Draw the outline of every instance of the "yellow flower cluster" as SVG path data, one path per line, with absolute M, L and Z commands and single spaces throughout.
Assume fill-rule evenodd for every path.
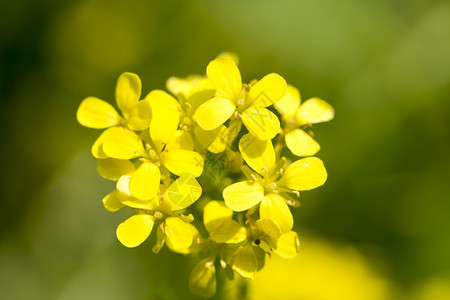
M 92 155 L 98 159 L 97 170 L 104 178 L 116 181 L 116 189 L 103 199 L 104 208 L 112 213 L 128 206 L 134 214 L 117 227 L 116 234 L 119 241 L 127 247 L 136 247 L 145 241 L 155 226 L 156 242 L 152 252 L 158 253 L 164 245 L 174 252 L 201 256 L 201 261 L 195 265 L 189 279 L 189 286 L 193 292 L 208 297 L 216 292 L 216 267 L 224 269 L 230 279 L 236 274 L 252 280 L 257 271 L 263 267 L 266 257 L 273 253 L 287 259 L 297 256 L 299 244 L 298 234 L 292 230 L 293 218 L 289 206 L 298 207 L 299 193 L 323 185 L 328 175 L 321 160 L 313 156 L 321 149 L 308 128 L 313 124 L 331 120 L 334 116 L 334 109 L 322 99 L 313 98 L 301 103 L 299 90 L 288 84 L 280 75 L 273 73 L 246 84 L 242 82 L 235 55 L 223 54 L 207 65 L 206 76 L 172 77 L 167 82 L 167 88 L 172 95 L 162 90 L 153 90 L 141 101 L 141 81 L 137 75 L 130 73 L 120 75 L 116 88 L 116 101 L 121 114 L 109 103 L 94 97 L 84 99 L 77 110 L 77 120 L 82 126 L 104 130 L 92 146 Z M 292 162 L 281 156 L 286 147 L 294 156 L 305 157 Z

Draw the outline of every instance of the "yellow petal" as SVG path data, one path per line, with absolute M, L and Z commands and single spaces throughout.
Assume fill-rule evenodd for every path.
M 220 153 L 224 151 L 227 145 L 226 142 L 226 138 L 228 134 L 228 129 L 224 125 L 220 125 L 220 126 L 213 130 L 209 131 L 203 130 L 200 126 L 196 126 L 194 132 L 197 141 L 199 145 L 199 152 L 201 152 L 205 149 L 213 153 Z
M 125 246 L 130 248 L 138 246 L 146 240 L 150 234 L 152 230 L 154 223 L 154 217 L 150 215 L 146 214 L 138 214 L 131 217 L 122 223 L 118 226 L 116 231 L 116 235 L 120 242 Z
M 276 115 L 264 107 L 251 106 L 242 113 L 242 120 L 245 125 L 251 134 L 257 138 L 263 140 L 269 140 L 276 136 L 280 130 L 280 123 Z
M 247 97 L 248 105 L 254 105 L 258 107 L 266 107 L 271 105 L 275 103 L 281 99 L 285 95 L 287 86 L 286 82 L 283 77 L 275 73 L 272 73 L 265 76 L 252 87 L 248 93 Z
M 182 209 L 187 207 L 194 203 L 201 195 L 202 191 L 202 188 L 193 175 L 189 174 L 183 174 L 169 186 L 165 194 L 166 199 L 172 203 L 174 207 L 174 210 Z
M 277 185 L 291 189 L 301 191 L 310 190 L 320 186 L 324 184 L 327 178 L 327 173 L 322 161 L 316 157 L 310 157 L 302 159 L 296 161 L 290 165 L 288 167 L 284 172 L 283 176 L 277 183 Z
M 172 77 L 167 80 L 166 85 L 167 89 L 174 95 L 182 94 L 187 101 L 190 105 L 191 112 L 195 112 L 199 105 L 215 96 L 215 90 L 208 79 L 204 76 L 193 75 L 185 78 Z
M 204 259 L 197 264 L 196 264 L 190 274 L 189 281 L 189 287 L 192 292 L 196 294 L 206 298 L 211 297 L 215 294 L 216 290 L 216 272 L 214 262 L 208 259 Z
M 103 138 L 103 150 L 106 155 L 112 158 L 123 159 L 130 159 L 135 158 L 140 156 L 144 151 L 141 139 L 135 133 L 119 127 L 114 127 L 107 130 Z
M 165 240 L 165 242 L 168 248 L 172 251 L 176 253 L 184 254 L 185 255 L 191 253 L 198 253 L 199 248 L 198 244 L 202 242 L 201 239 L 202 239 L 200 234 L 196 227 L 194 225 L 185 222 L 186 226 L 190 229 L 191 232 L 193 237 L 193 241 L 191 245 L 187 248 L 182 249 L 180 248 L 174 248 L 172 244 L 169 239 Z
M 183 130 L 177 130 L 173 138 L 168 143 L 165 148 L 169 151 L 178 150 L 186 150 L 193 151 L 194 149 L 194 143 L 193 141 L 190 133 Z
M 123 204 L 130 207 L 139 209 L 156 210 L 158 207 L 156 202 L 156 198 L 148 200 L 141 200 L 131 196 L 130 189 L 130 185 L 131 175 L 125 175 L 120 177 L 116 184 L 116 188 L 118 192 L 117 197 Z
M 241 225 L 235 221 L 231 219 L 222 219 L 219 224 L 218 223 L 210 233 L 210 237 L 217 243 L 239 243 L 247 239 L 247 230 Z
M 127 127 L 133 130 L 139 131 L 147 129 L 149 126 L 151 121 L 152 113 L 150 102 L 147 100 L 141 100 L 136 105 L 131 108 L 127 117 Z
M 284 198 L 278 194 L 272 193 L 265 196 L 260 205 L 260 219 L 270 219 L 274 221 L 280 228 L 282 233 L 288 232 L 292 229 L 293 225 L 293 217 L 286 202 Z
M 258 265 L 256 256 L 251 245 L 247 243 L 247 245 L 240 247 L 237 251 L 236 256 L 233 263 L 232 268 L 235 271 L 240 275 L 245 278 L 252 279 L 255 277 Z
M 154 90 L 147 95 L 146 99 L 150 102 L 152 110 L 152 119 L 150 125 L 150 134 L 152 139 L 159 151 L 162 149 L 163 145 L 172 140 L 178 128 L 179 120 L 178 101 L 167 93 L 161 90 Z
M 116 89 L 116 98 L 117 104 L 120 110 L 121 110 L 125 117 L 127 117 L 132 108 L 136 105 L 139 100 L 141 92 L 141 81 L 139 77 L 135 74 L 129 72 L 125 72 L 120 75 L 117 82 Z
M 246 210 L 258 204 L 264 197 L 264 188 L 260 184 L 256 182 L 243 181 L 231 185 L 226 187 L 223 191 L 223 197 L 227 206 L 234 211 L 238 212 Z
M 188 224 L 176 217 L 168 217 L 165 221 L 165 233 L 167 238 L 172 245 L 174 249 L 185 249 L 189 247 L 192 243 L 193 235 L 188 225 Z
M 276 254 L 283 258 L 287 258 L 287 259 L 296 257 L 299 251 L 299 239 L 297 233 L 293 231 L 290 231 L 280 236 L 276 242 L 276 247 L 273 249 Z
M 258 271 L 262 269 L 264 267 L 265 261 L 266 252 L 260 247 L 252 247 L 256 257 L 257 261 L 257 269 Z
M 215 228 L 217 226 L 225 219 L 232 219 L 233 211 L 227 207 L 224 202 L 220 201 L 210 201 L 205 205 L 203 213 L 203 220 L 205 227 L 210 234 Z
M 221 57 L 216 59 L 209 63 L 206 70 L 207 76 L 216 90 L 217 96 L 223 97 L 232 100 L 234 103 L 238 100 L 241 92 L 242 86 L 241 76 L 238 68 L 232 59 L 228 57 Z
M 223 52 L 219 54 L 216 58 L 224 57 L 228 57 L 229 58 L 237 65 L 239 64 L 239 58 L 237 54 L 233 52 Z
M 132 196 L 141 200 L 149 200 L 155 197 L 159 189 L 160 181 L 161 174 L 159 168 L 154 163 L 148 162 L 143 162 L 137 169 L 132 176 L 130 180 L 129 187 L 130 192 Z
M 125 205 L 120 201 L 119 196 L 119 192 L 116 190 L 115 190 L 103 198 L 102 201 L 103 204 L 105 209 L 110 212 L 114 212 L 118 211 L 124 207 Z
M 194 117 L 197 122 L 202 129 L 209 131 L 217 128 L 230 118 L 234 112 L 236 107 L 234 103 L 225 98 L 217 97 L 202 103 L 195 112 Z
M 123 175 L 127 175 L 132 173 L 135 169 L 134 165 L 128 160 L 123 160 L 111 158 L 104 159 L 99 159 L 97 163 L 97 170 L 101 176 L 107 179 L 113 180 L 117 180 Z
M 92 146 L 91 148 L 91 152 L 94 157 L 98 159 L 108 158 L 108 156 L 104 153 L 103 148 L 103 143 L 104 137 L 106 132 L 112 128 L 110 128 L 102 132 L 102 133 L 96 140 Z
M 269 241 L 278 239 L 281 235 L 282 234 L 280 226 L 273 220 L 271 219 L 260 219 L 255 222 L 256 227 L 259 229 L 261 236 L 264 240 Z
M 164 153 L 162 157 L 162 161 L 165 167 L 172 173 L 179 176 L 184 173 L 191 174 L 197 177 L 201 175 L 203 171 L 204 162 L 202 156 L 198 153 L 193 151 L 183 150 L 177 150 Z
M 77 111 L 77 121 L 82 125 L 90 128 L 101 129 L 113 126 L 120 124 L 120 119 L 121 119 L 119 115 L 112 105 L 102 100 L 95 97 L 88 97 L 83 100 L 80 105 Z
M 193 75 L 195 76 L 190 76 L 186 78 L 172 77 L 169 78 L 166 82 L 166 86 L 167 90 L 171 92 L 174 95 L 182 94 L 186 97 L 188 96 L 192 88 L 195 84 L 197 80 L 199 80 L 201 76 L 197 76 Z
M 295 114 L 297 111 L 300 105 L 301 98 L 300 93 L 298 89 L 291 85 L 287 85 L 287 89 L 285 95 L 279 101 L 274 104 L 275 107 L 280 113 L 284 119 L 290 119 L 295 116 Z
M 153 210 L 157 209 L 157 207 L 155 199 L 149 200 L 140 200 L 136 198 L 127 196 L 123 196 L 125 197 L 120 198 L 122 203 L 127 206 L 133 208 L 138 209 Z
M 240 139 L 239 144 L 239 149 L 245 162 L 254 170 L 260 174 L 264 176 L 273 167 L 275 163 L 275 152 L 271 140 L 261 140 L 256 138 L 249 133 L 245 135 Z
M 122 175 L 116 183 L 116 189 L 123 194 L 127 196 L 131 197 L 131 194 L 129 188 L 131 177 L 131 175 Z
M 136 198 L 129 196 L 126 195 L 119 192 L 118 194 L 118 198 L 122 204 L 132 208 L 138 209 L 153 210 L 157 210 L 158 206 L 156 202 L 156 198 L 149 200 L 140 200 Z
M 301 156 L 311 156 L 317 153 L 320 149 L 320 145 L 308 134 L 304 131 L 300 129 L 296 129 L 287 133 L 285 137 L 285 141 L 287 146 L 291 151 L 294 155 Z
M 195 112 L 201 104 L 202 104 L 215 97 L 215 90 L 213 89 L 206 89 L 204 90 L 192 91 L 191 94 L 187 100 L 191 107 L 188 109 L 192 112 Z M 210 84 L 208 80 L 208 84 Z
M 312 124 L 330 121 L 330 120 L 334 118 L 334 110 L 332 106 L 326 102 L 318 98 L 311 98 L 303 103 L 298 110 L 296 115 L 296 119 L 299 125 L 308 124 Z

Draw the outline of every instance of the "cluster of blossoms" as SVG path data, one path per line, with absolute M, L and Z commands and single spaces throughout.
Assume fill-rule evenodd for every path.
M 289 206 L 299 207 L 299 192 L 317 188 L 326 182 L 327 174 L 321 159 L 313 156 L 321 149 L 309 129 L 312 124 L 332 120 L 334 109 L 322 99 L 313 98 L 301 103 L 299 90 L 288 84 L 280 75 L 273 73 L 247 84 L 242 83 L 236 56 L 225 53 L 208 64 L 205 76 L 194 75 L 183 79 L 172 77 L 167 82 L 168 93 L 162 90 L 153 90 L 141 101 L 141 81 L 137 75 L 130 73 L 120 74 L 116 89 L 116 101 L 121 114 L 107 102 L 94 97 L 84 99 L 77 110 L 77 121 L 84 126 L 104 130 L 92 146 L 92 154 L 98 161 L 97 170 L 104 178 L 116 181 L 116 189 L 102 199 L 106 211 L 115 212 L 128 206 L 134 214 L 117 227 L 116 234 L 119 241 L 127 247 L 136 247 L 145 241 L 152 231 L 156 231 L 156 243 L 152 251 L 157 254 L 164 245 L 174 252 L 199 256 L 201 260 L 194 267 L 188 280 L 192 292 L 208 297 L 216 292 L 216 268 L 223 268 L 230 279 L 236 274 L 253 280 L 256 272 L 262 268 L 267 257 L 274 253 L 284 258 L 291 258 L 297 255 L 299 244 L 298 234 L 292 230 L 293 218 Z M 292 157 L 304 157 L 293 161 L 286 159 L 283 154 Z

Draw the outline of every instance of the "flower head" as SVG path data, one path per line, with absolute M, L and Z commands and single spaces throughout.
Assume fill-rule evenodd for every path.
M 300 105 L 300 95 L 297 89 L 290 85 L 278 74 L 272 73 L 248 84 L 243 84 L 235 55 L 225 52 L 207 65 L 206 75 L 192 75 L 185 78 L 170 77 L 165 85 L 172 95 L 162 90 L 152 90 L 141 100 L 141 81 L 137 75 L 130 73 L 120 74 L 116 89 L 116 102 L 121 114 L 109 103 L 94 97 L 88 97 L 81 102 L 77 112 L 77 120 L 84 126 L 104 130 L 95 141 L 91 149 L 93 156 L 98 159 L 97 168 L 100 175 L 115 182 L 115 189 L 101 200 L 109 213 L 127 209 L 131 215 L 116 227 L 116 235 L 121 244 L 130 248 L 139 246 L 146 241 L 152 232 L 156 232 L 156 241 L 152 252 L 157 253 L 166 245 L 172 252 L 200 257 L 189 278 L 189 287 L 194 293 L 207 297 L 213 296 L 217 287 L 217 272 L 224 272 L 231 280 L 235 275 L 248 279 L 254 279 L 258 270 L 264 267 L 266 256 L 276 254 L 284 258 L 296 257 L 299 247 L 299 238 L 294 229 L 294 218 L 290 207 L 298 207 L 300 192 L 316 188 L 324 184 L 327 178 L 327 172 L 321 160 L 313 155 L 321 148 L 306 129 L 313 124 L 330 120 L 334 117 L 333 107 L 322 100 L 313 97 Z M 289 159 L 281 155 L 286 146 L 295 156 L 310 156 L 302 159 Z M 280 113 L 281 121 L 272 106 Z

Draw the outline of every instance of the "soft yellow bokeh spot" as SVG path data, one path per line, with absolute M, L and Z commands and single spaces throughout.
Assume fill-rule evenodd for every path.
M 414 296 L 411 297 L 412 300 L 445 300 L 450 299 L 450 278 L 441 277 L 436 277 L 426 281 L 425 283 L 413 291 Z
M 338 248 L 321 241 L 303 238 L 300 252 L 297 258 L 288 260 L 275 256 L 267 260 L 265 266 L 257 275 L 255 281 L 250 283 L 250 299 L 259 300 L 271 300 L 275 299 L 294 300 L 384 300 L 389 300 L 389 288 L 386 280 L 376 275 L 361 255 L 351 248 Z

